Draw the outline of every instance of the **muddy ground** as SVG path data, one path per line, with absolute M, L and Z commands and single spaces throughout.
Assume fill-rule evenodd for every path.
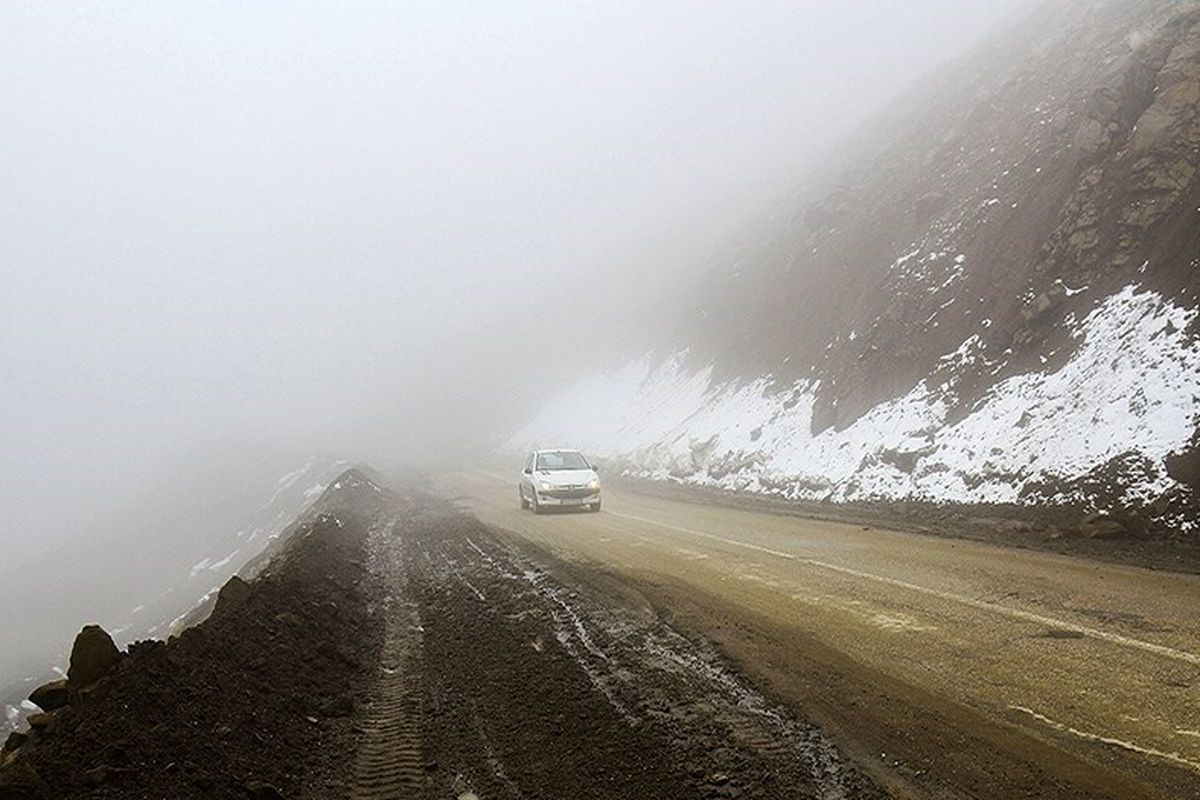
M 0 777 L 0 798 L 227 798 L 327 798 L 342 790 L 349 778 L 348 763 L 357 742 L 355 712 L 364 702 L 376 669 L 382 626 L 368 614 L 364 549 L 372 517 L 368 509 L 343 508 L 320 514 L 297 528 L 292 539 L 243 596 L 224 592 L 210 618 L 169 641 L 136 642 L 102 684 L 58 713 L 50 730 L 22 746 Z
M 708 643 L 683 637 L 635 596 L 583 586 L 565 565 L 497 537 L 473 518 L 440 506 L 399 524 L 395 533 L 403 582 L 419 613 L 425 665 L 423 762 L 426 767 L 428 797 L 450 797 L 473 793 L 482 798 L 768 798 L 773 797 L 874 798 L 886 795 L 849 762 L 829 738 L 795 711 L 776 704 L 751 687 Z
M 386 493 L 359 474 L 302 520 L 243 592 L 222 594 L 209 618 L 168 642 L 143 642 L 132 647 L 103 685 L 57 714 L 52 727 L 17 750 L 0 773 L 0 800 L 63 798 L 321 798 L 663 800 L 690 798 L 824 798 L 944 797 L 1119 798 L 1142 788 L 1100 785 L 1082 761 L 1054 753 L 1052 770 L 1015 729 L 948 718 L 947 706 L 879 676 L 866 682 L 818 641 L 798 639 L 760 614 L 738 612 L 689 585 L 639 580 L 584 560 L 563 560 L 532 540 L 489 527 L 450 502 L 423 492 Z
M 219 600 L 210 618 L 169 641 L 134 644 L 100 687 L 58 713 L 51 728 L 9 754 L 0 777 L 0 798 L 258 798 L 574 798 L 578 800 L 673 800 L 677 798 L 880 798 L 887 795 L 854 766 L 820 728 L 755 689 L 705 640 L 681 635 L 634 591 L 601 575 L 583 581 L 570 567 L 527 545 L 499 537 L 469 515 L 426 495 L 380 495 L 379 502 L 335 504 L 301 524 L 246 592 Z
M 863 526 L 672 500 L 610 488 L 602 514 L 532 515 L 515 504 L 511 480 L 480 472 L 449 474 L 437 483 L 488 525 L 516 541 L 547 549 L 601 597 L 606 580 L 644 598 L 674 628 L 714 643 L 751 684 L 798 709 L 831 733 L 859 766 L 900 796 L 1004 798 L 1198 798 L 1195 704 L 1198 580 L 1193 576 L 1141 570 Z

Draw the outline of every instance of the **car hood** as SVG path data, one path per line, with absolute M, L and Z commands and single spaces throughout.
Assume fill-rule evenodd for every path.
M 539 470 L 534 472 L 533 476 L 536 481 L 546 482 L 558 487 L 567 486 L 576 486 L 585 485 L 593 480 L 599 480 L 595 470 L 588 469 L 586 470 Z

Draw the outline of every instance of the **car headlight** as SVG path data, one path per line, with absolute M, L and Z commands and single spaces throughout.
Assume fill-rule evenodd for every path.
M 541 491 L 550 491 L 554 489 L 554 485 L 544 481 L 539 483 L 539 487 Z
M 600 484 L 598 479 L 592 479 L 587 483 L 587 488 L 591 490 L 599 490 Z

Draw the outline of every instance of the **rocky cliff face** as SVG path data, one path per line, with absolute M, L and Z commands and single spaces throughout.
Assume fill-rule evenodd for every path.
M 646 473 L 837 500 L 870 497 L 997 502 L 1153 503 L 1159 518 L 1194 516 L 1195 500 L 1186 480 L 1200 415 L 1200 327 L 1196 313 L 1200 267 L 1200 3 L 1194 1 L 1074 0 L 1045 4 L 1024 23 L 915 88 L 839 155 L 840 168 L 806 188 L 702 288 L 678 357 L 626 370 L 643 382 L 604 389 L 640 415 L 665 413 L 663 429 L 634 435 L 622 414 L 579 408 L 590 420 L 590 444 Z M 586 435 L 570 423 L 570 392 L 547 407 L 513 442 Z
M 1195 302 L 1195 261 L 1200 255 L 1200 185 L 1195 178 L 1200 159 L 1200 6 L 1195 2 L 1110 1 L 1050 3 L 1037 16 L 964 63 L 953 65 L 878 120 L 863 153 L 845 153 L 847 167 L 826 185 L 803 192 L 770 241 L 749 246 L 726 274 L 718 275 L 698 310 L 690 341 L 701 343 L 697 355 L 715 357 L 729 374 L 822 378 L 813 425 L 845 427 L 878 402 L 901 394 L 934 369 L 939 358 L 976 332 L 987 350 L 1007 363 L 999 378 L 1069 354 L 1062 323 L 1132 282 Z M 969 406 L 992 380 L 987 374 L 961 400 Z

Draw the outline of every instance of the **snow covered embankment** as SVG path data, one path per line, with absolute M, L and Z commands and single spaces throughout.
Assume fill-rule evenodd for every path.
M 1187 492 L 1166 474 L 1163 458 L 1186 446 L 1200 419 L 1200 346 L 1185 331 L 1197 314 L 1151 292 L 1131 285 L 1100 303 L 1083 321 L 1066 321 L 1080 345 L 1070 361 L 1055 373 L 1023 373 L 996 383 L 964 419 L 950 423 L 955 378 L 921 381 L 902 397 L 878 405 L 845 429 L 811 433 L 815 383 L 804 380 L 781 387 L 769 376 L 740 383 L 713 383 L 711 368 L 694 371 L 685 368 L 682 352 L 656 364 L 648 355 L 616 372 L 592 375 L 548 402 L 538 415 L 509 440 L 511 449 L 562 443 L 620 462 L 627 474 L 813 501 L 910 500 L 964 503 L 1094 502 L 1093 498 L 1069 484 L 1117 458 L 1130 456 L 1140 466 L 1121 478 L 1115 491 L 1126 501 L 1142 505 L 1168 491 Z M 1004 357 L 990 358 L 975 335 L 944 357 L 938 375 L 954 375 L 954 367 L 979 360 L 999 373 Z M 1185 531 L 1194 523 L 1179 521 Z

